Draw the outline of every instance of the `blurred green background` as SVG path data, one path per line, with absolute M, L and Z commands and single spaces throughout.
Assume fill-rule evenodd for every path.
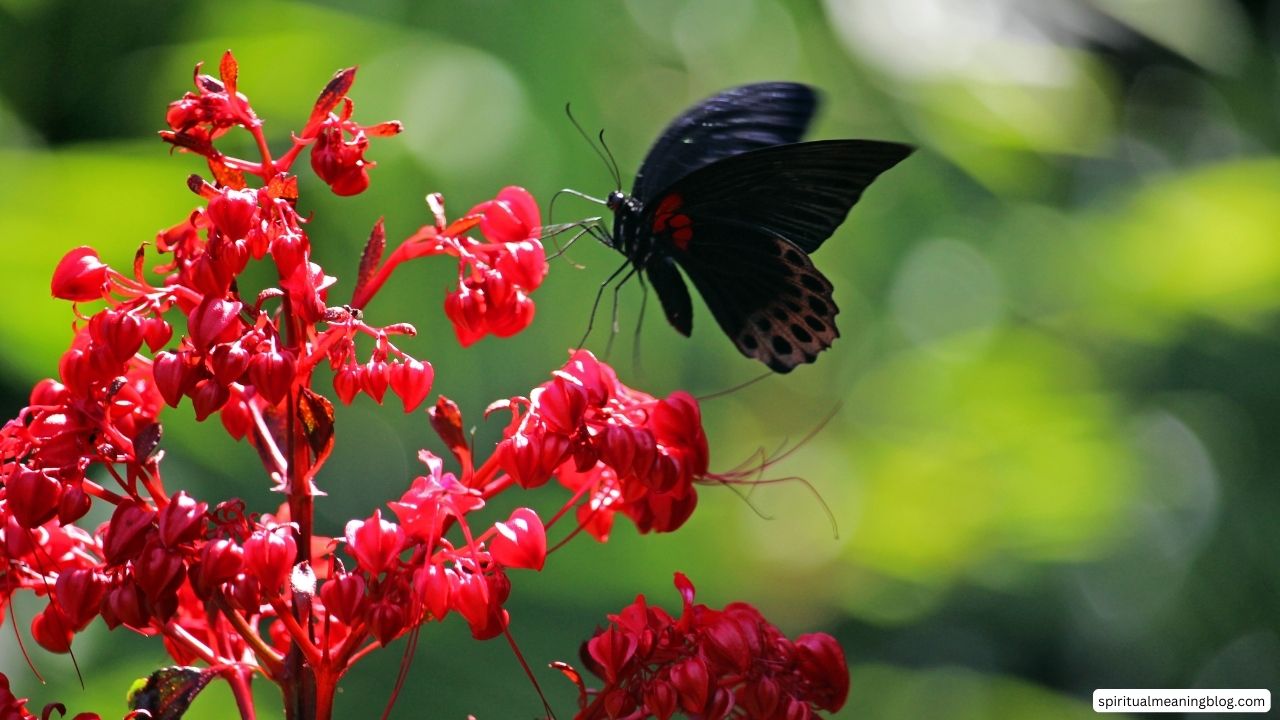
M 774 78 L 812 82 L 826 93 L 813 137 L 864 137 L 913 141 L 922 151 L 880 180 L 814 260 L 835 284 L 843 338 L 816 363 L 703 405 L 715 470 L 804 435 L 835 411 L 823 429 L 775 471 L 808 479 L 837 519 L 836 537 L 816 497 L 796 482 L 760 488 L 746 501 L 724 488 L 705 488 L 695 517 L 675 535 L 640 537 L 624 523 L 607 546 L 579 537 L 540 573 L 514 573 L 513 630 L 533 666 L 576 658 L 578 642 L 639 592 L 674 610 L 673 570 L 688 573 L 709 605 L 748 599 L 790 634 L 819 630 L 837 633 L 852 663 L 847 718 L 1085 718 L 1094 687 L 1280 687 L 1280 430 L 1280 9 L 1268 2 L 1098 0 L 1036 3 L 1013 0 L 587 0 L 569 2 L 372 0 L 356 11 L 331 3 L 190 0 L 182 3 L 0 0 L 0 270 L 10 307 L 0 332 L 3 401 L 11 416 L 34 381 L 51 373 L 70 336 L 70 308 L 49 298 L 48 277 L 67 248 L 92 243 L 115 265 L 195 206 L 184 178 L 205 168 L 194 156 L 171 156 L 156 138 L 168 102 L 190 89 L 191 66 L 233 48 L 241 63 L 241 84 L 281 149 L 334 69 L 358 63 L 357 120 L 404 120 L 404 135 L 372 144 L 373 188 L 355 199 L 337 199 L 302 168 L 302 200 L 317 258 L 340 279 L 331 301 L 348 299 L 360 246 L 380 215 L 394 240 L 429 221 L 422 196 L 440 190 L 454 217 L 507 184 L 525 185 L 544 203 L 562 186 L 600 195 L 613 189 L 604 168 L 563 117 L 566 101 L 588 127 L 603 127 L 628 179 L 662 126 L 689 103 L 731 84 Z M 501 425 L 480 421 L 485 404 L 540 384 L 582 335 L 595 287 L 620 260 L 609 249 L 581 242 L 537 293 L 538 319 L 521 337 L 459 349 L 440 309 L 454 267 L 447 261 L 414 263 L 367 310 L 373 324 L 410 320 L 421 332 L 408 348 L 436 364 L 436 391 L 458 400 L 484 448 Z M 457 619 L 427 629 L 396 717 L 535 717 L 541 706 L 502 640 L 476 644 Z M 362 399 L 340 412 L 337 452 L 321 477 L 320 528 L 332 533 L 407 487 L 417 447 L 437 447 L 424 419 Z M 636 288 L 623 295 L 623 330 L 612 358 L 625 382 L 661 395 L 679 387 L 704 395 L 755 376 L 762 368 L 739 356 L 698 301 L 695 338 L 684 341 L 651 312 L 633 365 L 630 328 L 640 305 Z M 0 659 L 20 694 L 118 717 L 129 682 L 167 661 L 159 646 L 122 632 L 107 636 L 98 623 L 75 645 L 86 688 L 81 691 L 68 658 L 33 654 L 51 684 L 40 688 L 7 638 Z M 167 479 L 208 499 L 245 495 L 259 511 L 276 503 L 249 448 L 192 421 L 189 404 L 166 415 Z M 339 717 L 380 714 L 403 647 L 399 643 L 343 682 Z M 190 718 L 231 717 L 228 692 L 217 686 L 199 700 Z M 539 674 L 561 718 L 573 715 L 569 685 L 546 669 Z M 564 498 L 550 486 L 520 500 L 548 511 Z M 597 214 L 595 206 L 562 202 L 556 220 Z M 271 689 L 262 686 L 264 718 L 279 717 Z M 23 633 L 37 604 L 16 605 Z

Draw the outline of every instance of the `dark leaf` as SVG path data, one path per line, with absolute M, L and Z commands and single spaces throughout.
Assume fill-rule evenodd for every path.
M 361 257 L 353 298 L 362 297 L 365 286 L 374 277 L 385 250 L 386 242 L 386 234 L 383 218 L 379 218 L 372 230 Z
M 432 426 L 461 465 L 464 472 L 464 479 L 472 474 L 472 456 L 467 437 L 463 430 L 461 415 L 457 404 L 443 396 L 439 396 L 436 405 L 428 410 L 429 415 Z
M 167 142 L 176 147 L 206 156 L 216 153 L 210 141 L 205 137 L 192 135 L 186 132 L 160 131 L 159 135 L 163 141 Z
M 298 185 L 297 176 L 284 174 L 280 173 L 272 176 L 267 186 L 269 197 L 294 201 L 298 199 Z
M 228 94 L 234 96 L 237 91 L 238 69 L 238 64 L 230 50 L 227 50 L 224 54 L 221 60 L 219 70 L 222 82 Z
M 211 670 L 192 667 L 173 666 L 157 670 L 148 677 L 136 681 L 126 695 L 129 710 L 147 710 L 154 720 L 179 720 L 186 712 L 197 695 L 217 673 Z
M 136 459 L 140 461 L 150 457 L 154 453 L 162 438 L 162 425 L 153 422 L 140 429 L 133 440 Z
M 338 71 L 328 83 L 318 98 L 316 102 L 308 124 L 323 121 L 328 115 L 345 97 L 353 83 L 356 71 L 355 66 Z
M 313 468 L 322 464 L 332 451 L 334 444 L 334 409 L 332 403 L 325 397 L 309 389 L 303 387 L 298 406 L 298 418 L 313 456 Z
M 221 155 L 216 153 L 208 156 L 208 164 L 215 179 L 222 186 L 238 190 L 246 187 L 244 176 L 240 170 L 229 166 L 223 161 Z

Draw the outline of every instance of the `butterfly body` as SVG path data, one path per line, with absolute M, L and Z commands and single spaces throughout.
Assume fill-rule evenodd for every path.
M 668 125 L 642 164 L 630 195 L 615 190 L 606 200 L 614 214 L 613 245 L 644 275 L 659 297 L 668 321 L 686 337 L 692 330 L 692 303 L 683 277 L 690 279 L 725 333 L 743 353 L 782 373 L 813 360 L 838 337 L 831 284 L 808 257 L 832 234 L 873 179 L 911 153 L 912 147 L 896 143 L 860 140 L 800 141 L 816 108 L 816 94 L 808 86 L 792 83 L 761 83 L 727 90 L 695 105 Z

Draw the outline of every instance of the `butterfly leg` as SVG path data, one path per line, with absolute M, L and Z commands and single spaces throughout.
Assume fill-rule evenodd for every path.
M 640 341 L 647 302 L 648 294 L 648 287 L 643 274 L 639 274 L 638 279 L 642 291 L 641 298 L 641 303 L 633 335 L 633 355 L 632 359 L 633 367 L 633 371 L 638 377 L 641 373 L 641 364 Z
M 600 303 L 604 293 L 610 284 L 629 267 L 633 267 L 631 261 L 627 260 L 613 272 L 610 275 L 599 287 L 592 305 L 587 328 L 576 348 L 582 349 L 594 326 L 594 320 Z
M 613 293 L 611 313 L 611 332 L 606 345 L 605 356 L 607 358 L 611 355 L 611 351 L 614 340 L 620 331 L 618 318 L 619 314 L 619 296 L 622 288 L 633 276 L 637 276 L 639 268 L 633 265 L 630 271 L 625 275 L 615 284 Z

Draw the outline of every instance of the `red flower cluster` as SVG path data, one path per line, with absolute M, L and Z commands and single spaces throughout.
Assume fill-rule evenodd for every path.
M 698 502 L 693 483 L 711 476 L 698 403 L 683 391 L 659 399 L 621 384 L 612 369 L 583 350 L 527 397 L 496 403 L 514 413 L 503 439 L 483 463 L 476 460 L 457 407 L 441 396 L 428 413 L 462 471 L 456 476 L 426 450 L 419 454 L 427 469 L 384 511 L 347 522 L 339 539 L 321 536 L 315 526 L 316 477 L 335 444 L 335 407 L 313 387 L 317 368 L 330 366 L 335 397 L 348 404 L 361 392 L 381 404 L 389 390 L 409 413 L 425 404 L 435 379 L 431 363 L 404 353 L 392 340 L 417 332 L 410 324 L 368 325 L 362 311 L 400 264 L 418 257 L 448 255 L 459 261 L 459 287 L 445 299 L 445 311 L 464 347 L 490 333 L 505 337 L 528 327 L 535 312 L 530 295 L 547 275 L 537 203 L 523 188 L 508 187 L 450 223 L 439 195 L 428 197 L 434 220 L 403 241 L 384 261 L 385 231 L 379 222 L 368 239 L 349 306 L 329 304 L 334 280 L 314 261 L 291 167 L 308 147 L 313 171 L 339 195 L 359 193 L 368 185 L 367 139 L 398 133 L 400 124 L 356 125 L 348 96 L 355 70 L 337 72 L 287 152 L 275 159 L 247 98 L 237 91 L 238 66 L 228 52 L 216 78 L 196 72 L 196 90 L 170 105 L 163 140 L 208 162 L 212 181 L 192 176 L 187 185 L 204 203 L 155 240 L 162 259 L 149 269 L 142 249 L 128 273 L 111 267 L 89 246 L 68 251 L 54 272 L 50 290 L 58 298 L 102 307 L 84 314 L 55 378 L 37 383 L 26 407 L 0 429 L 0 619 L 12 595 L 25 590 L 48 600 L 30 626 L 38 645 L 62 654 L 94 619 L 159 637 L 179 664 L 201 663 L 229 683 L 244 717 L 252 717 L 250 680 L 259 673 L 280 685 L 290 706 L 313 709 L 298 718 L 329 720 L 340 677 L 369 652 L 456 612 L 480 640 L 505 633 L 511 569 L 541 569 L 549 556 L 547 531 L 576 507 L 576 526 L 605 541 L 619 511 L 645 532 L 675 530 Z M 825 635 L 789 643 L 747 605 L 716 612 L 691 606 L 679 622 L 642 606 L 619 615 L 619 628 L 590 642 L 592 663 L 611 683 L 588 716 L 631 717 L 644 706 L 665 718 L 675 709 L 720 719 L 734 708 L 762 717 L 805 718 L 799 707 L 838 708 L 843 658 Z M 199 422 L 217 414 L 229 436 L 249 442 L 284 502 L 273 514 L 249 514 L 239 499 L 210 503 L 167 488 L 161 474 L 160 413 L 188 399 Z M 555 475 L 573 494 L 546 523 L 523 502 L 502 520 L 476 520 L 491 499 L 507 490 L 539 487 Z M 219 137 L 237 128 L 250 134 L 262 158 L 252 161 L 223 155 L 214 145 Z M 0 720 L 33 717 L 0 674 Z M 272 285 L 247 295 L 244 271 L 254 262 L 275 271 Z M 78 525 L 96 503 L 111 517 L 93 530 Z
M 365 520 L 350 520 L 345 529 L 346 552 L 355 559 L 356 571 L 336 569 L 332 578 L 323 585 L 320 595 L 331 622 L 325 625 L 344 635 L 365 629 L 384 645 L 406 630 L 430 619 L 441 620 L 455 610 L 468 622 L 475 637 L 483 640 L 500 634 L 509 621 L 503 607 L 511 587 L 504 570 L 511 568 L 541 569 L 547 553 L 545 530 L 536 512 L 528 508 L 515 509 L 508 521 L 497 523 L 482 535 L 475 535 L 465 521 L 468 514 L 485 506 L 481 492 L 464 486 L 453 474 L 443 472 L 442 461 L 424 450 L 420 455 L 429 472 L 416 478 L 398 501 L 389 504 L 402 524 L 384 520 L 380 510 Z M 462 527 L 463 543 L 456 545 L 444 537 L 445 531 L 455 523 Z
M 460 344 L 466 347 L 490 332 L 502 338 L 514 335 L 529 325 L 534 315 L 534 305 L 527 295 L 540 285 L 547 272 L 545 252 L 537 237 L 541 222 L 537 203 L 521 188 L 510 187 L 501 191 L 495 199 L 477 206 L 468 215 L 480 217 L 480 228 L 488 242 L 482 243 L 473 240 L 459 245 L 457 251 L 462 261 L 459 270 L 459 289 L 446 295 L 445 311 L 452 322 Z
M 844 654 L 832 637 L 818 632 L 789 640 L 748 603 L 733 603 L 718 611 L 693 602 L 694 588 L 685 576 L 676 574 L 676 586 L 683 598 L 683 614 L 677 619 L 659 608 L 649 607 L 643 595 L 616 615 L 609 616 L 612 624 L 583 645 L 583 662 L 606 683 L 594 693 L 581 692 L 579 720 L 626 720 L 653 717 L 664 720 L 678 713 L 709 720 L 732 718 L 802 720 L 815 717 L 819 710 L 836 712 L 844 705 L 850 684 Z
M 681 390 L 661 400 L 623 385 L 609 366 L 600 362 L 588 351 L 578 350 L 552 380 L 535 389 L 528 398 L 517 398 L 504 403 L 515 415 L 497 452 L 504 469 L 524 488 L 539 486 L 555 475 L 562 484 L 587 501 L 577 508 L 578 522 L 600 541 L 607 540 L 616 512 L 631 518 L 641 532 L 668 532 L 677 529 L 689 518 L 698 502 L 694 482 L 708 475 L 708 448 L 697 400 Z

